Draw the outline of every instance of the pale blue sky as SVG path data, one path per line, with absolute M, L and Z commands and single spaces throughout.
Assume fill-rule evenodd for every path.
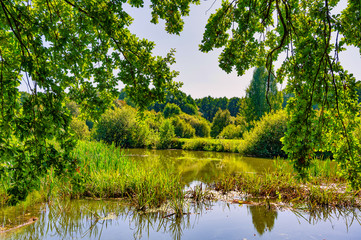
M 201 0 L 201 5 L 191 5 L 190 16 L 185 17 L 185 22 L 184 29 L 180 36 L 167 34 L 164 28 L 164 22 L 160 21 L 157 25 L 150 23 L 151 16 L 149 6 L 140 9 L 132 8 L 127 8 L 134 21 L 129 29 L 139 37 L 151 40 L 156 43 L 155 54 L 163 56 L 172 48 L 176 48 L 176 64 L 172 65 L 173 70 L 180 71 L 180 75 L 175 79 L 184 83 L 181 90 L 195 98 L 205 97 L 209 95 L 215 97 L 241 97 L 245 95 L 245 89 L 247 88 L 252 77 L 253 69 L 247 71 L 245 75 L 239 76 L 234 72 L 228 74 L 218 67 L 218 57 L 222 50 L 219 49 L 209 53 L 202 53 L 198 50 L 198 46 L 201 42 L 204 28 L 211 13 L 220 7 L 221 0 L 216 1 L 211 10 L 207 11 L 213 4 L 214 0 Z M 361 80 L 361 57 L 357 48 L 349 48 L 347 51 L 340 54 L 340 60 L 344 67 L 346 69 L 353 73 L 357 80 Z M 346 1 L 342 0 L 339 5 L 338 10 L 344 8 Z

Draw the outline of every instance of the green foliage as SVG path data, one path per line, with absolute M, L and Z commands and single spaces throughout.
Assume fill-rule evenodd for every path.
M 259 67 L 254 70 L 253 77 L 249 86 L 246 91 L 246 95 L 245 99 L 242 99 L 241 106 L 241 113 L 246 119 L 249 122 L 260 119 L 264 114 L 269 112 L 271 110 L 276 110 L 281 108 L 281 103 L 282 99 L 280 93 L 278 93 L 277 86 L 275 80 L 272 75 L 268 81 L 268 75 L 267 70 L 263 67 Z
M 190 115 L 194 115 L 198 114 L 198 111 L 197 106 L 195 101 L 192 97 L 177 89 L 175 89 L 171 91 L 166 91 L 165 100 L 162 102 L 158 101 L 148 107 L 149 110 L 154 110 L 157 112 L 163 112 L 165 108 L 168 103 L 172 103 L 180 107 L 181 111 Z
M 233 97 L 229 99 L 227 108 L 229 111 L 231 116 L 236 117 L 239 112 L 240 108 L 239 102 L 240 100 L 241 99 L 237 97 Z
M 214 98 L 210 96 L 199 99 L 196 99 L 197 106 L 199 107 L 199 111 L 201 112 L 203 117 L 209 121 L 212 121 L 216 113 L 219 109 L 225 110 L 229 108 L 230 107 L 230 112 L 233 112 L 232 113 L 237 110 L 234 109 L 238 106 L 234 106 L 237 101 L 238 98 L 232 98 L 232 102 L 230 106 L 229 106 L 230 101 L 229 99 L 225 97 L 221 98 Z M 236 112 L 235 115 L 231 115 L 235 117 L 237 113 Z
M 193 138 L 195 135 L 195 129 L 188 123 L 185 120 L 178 117 L 174 117 L 173 119 L 172 117 L 172 123 L 174 127 L 175 135 L 175 136 L 183 138 Z
M 66 107 L 70 112 L 71 116 L 76 117 L 78 117 L 80 113 L 79 106 L 73 101 L 70 101 L 66 102 Z
M 167 119 L 161 124 L 159 131 L 159 144 L 158 148 L 169 148 L 171 145 L 172 140 L 175 136 L 174 130 L 174 126 L 172 125 L 171 120 Z
M 167 104 L 164 109 L 163 112 L 163 114 L 165 118 L 169 118 L 180 114 L 181 113 L 181 109 L 175 104 L 171 103 L 167 103 Z
M 186 150 L 205 151 L 230 152 L 238 152 L 238 147 L 240 144 L 242 140 L 217 139 L 205 138 L 194 138 L 192 139 L 174 139 L 173 145 L 177 148 Z
M 86 124 L 86 122 L 78 118 L 74 117 L 73 117 L 71 122 L 70 123 L 70 127 L 71 131 L 75 134 L 75 138 L 81 140 L 89 140 L 90 138 L 90 132 L 88 127 Z
M 284 136 L 286 130 L 287 120 L 286 112 L 282 110 L 277 111 L 269 113 L 263 116 L 259 121 L 255 123 L 255 127 L 248 132 L 244 132 L 243 139 L 238 149 L 239 153 L 252 156 L 265 157 L 285 156 L 285 154 L 282 150 L 283 145 L 280 139 Z
M 0 83 L 1 87 L 0 98 L 0 113 L 2 117 L 0 119 L 0 170 L 1 174 L 0 178 L 7 176 L 9 183 L 9 187 L 7 188 L 8 202 L 13 205 L 20 200 L 24 200 L 30 191 L 39 187 L 39 177 L 43 176 L 51 166 L 54 168 L 57 175 L 65 175 L 65 171 L 71 175 L 76 161 L 69 156 L 70 151 L 74 145 L 74 141 L 70 138 L 68 130 L 71 119 L 67 109 L 61 104 L 64 97 L 62 93 L 56 94 L 51 92 L 23 95 L 20 105 L 17 89 L 10 89 L 18 84 L 10 85 L 15 82 L 4 72 L 4 78 Z M 56 148 L 50 139 L 56 139 L 60 144 L 62 151 Z
M 226 192 L 235 190 L 244 192 L 255 198 L 264 198 L 268 202 L 270 197 L 283 202 L 292 202 L 294 207 L 301 206 L 303 209 L 306 203 L 310 210 L 314 210 L 320 206 L 333 208 L 336 207 L 357 207 L 361 204 L 357 200 L 358 196 L 357 191 L 340 191 L 339 184 L 344 184 L 344 179 L 337 178 L 336 168 L 319 174 L 307 180 L 303 180 L 302 185 L 297 174 L 293 171 L 292 167 L 284 160 L 280 159 L 275 162 L 275 170 L 273 171 L 264 173 L 260 175 L 243 173 L 236 176 L 222 176 L 215 184 L 215 189 L 219 191 Z M 322 169 L 330 163 L 318 162 Z
M 243 75 L 248 68 L 266 66 L 268 73 L 267 81 L 269 85 L 272 75 L 276 76 L 276 82 L 281 83 L 287 79 L 286 94 L 293 94 L 295 98 L 288 100 L 287 113 L 289 121 L 287 131 L 283 139 L 284 149 L 289 158 L 293 160 L 295 169 L 303 176 L 309 167 L 316 152 L 322 152 L 330 151 L 343 168 L 342 173 L 349 181 L 354 189 L 361 188 L 361 150 L 359 142 L 352 134 L 358 123 L 359 107 L 357 101 L 355 78 L 344 69 L 338 60 L 339 53 L 345 50 L 347 45 L 352 45 L 361 49 L 360 1 L 348 1 L 345 9 L 339 14 L 331 14 L 340 1 L 317 0 L 311 1 L 277 1 L 264 0 L 260 1 L 223 1 L 221 8 L 211 15 L 206 26 L 200 50 L 207 53 L 215 48 L 223 48 L 219 58 L 219 66 L 228 73 L 235 69 L 239 75 Z M 278 61 L 282 53 L 288 53 L 279 68 L 275 71 L 274 62 Z M 321 110 L 317 115 L 314 106 Z M 342 36 L 335 40 L 333 35 Z M 261 34 L 265 38 L 258 38 Z
M 137 114 L 135 109 L 129 106 L 124 106 L 121 108 L 117 108 L 108 110 L 104 113 L 96 126 L 94 139 L 103 141 L 109 144 L 113 143 L 117 146 L 128 147 L 142 147 L 146 146 L 146 140 L 149 133 L 148 127 L 140 122 L 137 121 Z
M 75 143 L 68 132 L 71 119 L 64 105 L 66 92 L 69 98 L 79 104 L 83 116 L 90 120 L 96 120 L 111 103 L 118 94 L 117 86 L 121 82 L 126 85 L 127 92 L 134 103 L 143 109 L 151 102 L 164 99 L 165 89 L 170 90 L 180 86 L 172 80 L 178 73 L 170 69 L 170 65 L 175 63 L 173 49 L 164 57 L 154 57 L 152 54 L 155 44 L 145 39 L 140 39 L 130 32 L 129 27 L 133 19 L 125 10 L 126 1 L 110 1 L 100 0 L 95 3 L 91 1 L 40 1 L 11 1 L 0 5 L 0 40 L 0 70 L 1 74 L 0 89 L 0 158 L 2 164 L 7 158 L 11 160 L 12 167 L 6 170 L 11 176 L 12 185 L 9 191 L 13 202 L 25 198 L 28 191 L 36 186 L 37 178 L 43 175 L 49 167 L 54 167 L 57 173 L 72 173 L 76 161 L 68 156 Z M 158 18 L 165 19 L 167 32 L 179 33 L 184 26 L 181 17 L 189 14 L 189 3 L 199 3 L 199 0 L 158 1 L 151 4 L 152 14 L 152 22 L 157 22 Z M 20 80 L 26 84 L 30 93 L 20 105 L 19 90 Z M 60 149 L 56 149 L 48 141 L 55 139 L 59 142 Z M 128 2 L 133 6 L 143 6 L 143 0 Z
M 205 119 L 199 116 L 191 116 L 186 114 L 183 114 L 179 115 L 179 118 L 184 120 L 192 126 L 195 130 L 195 135 L 199 137 L 209 137 L 210 135 L 210 126 L 209 122 Z
M 231 124 L 223 128 L 223 129 L 218 136 L 219 138 L 230 139 L 238 139 L 242 138 L 243 134 L 244 131 L 246 130 L 244 126 L 232 124 Z
M 232 123 L 230 112 L 227 110 L 223 110 L 219 109 L 216 114 L 213 120 L 211 128 L 211 135 L 213 138 L 217 137 L 220 132 L 227 126 Z

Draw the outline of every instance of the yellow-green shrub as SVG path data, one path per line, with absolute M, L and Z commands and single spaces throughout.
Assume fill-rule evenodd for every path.
M 71 122 L 70 124 L 70 128 L 73 133 L 74 133 L 76 138 L 82 140 L 88 140 L 90 137 L 90 132 L 88 127 L 86 124 L 86 122 L 78 118 L 74 117 L 73 117 Z
M 149 129 L 147 125 L 137 120 L 137 114 L 135 109 L 129 106 L 122 106 L 124 107 L 107 110 L 102 116 L 99 122 L 96 126 L 95 135 L 95 139 L 103 141 L 109 143 L 115 143 L 116 146 L 129 147 L 145 147 L 147 143 L 146 139 L 149 133 Z
M 282 149 L 283 146 L 280 140 L 284 135 L 286 128 L 287 118 L 286 113 L 283 109 L 278 111 L 274 112 L 264 115 L 259 121 L 255 122 L 255 127 L 248 132 L 245 132 L 242 140 L 238 150 L 242 154 L 261 157 L 269 157 L 280 156 L 285 157 L 285 154 Z

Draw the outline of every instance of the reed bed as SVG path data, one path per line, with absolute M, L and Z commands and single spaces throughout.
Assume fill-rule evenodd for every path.
M 72 155 L 81 161 L 76 173 L 84 182 L 80 195 L 84 196 L 102 198 L 115 198 L 122 197 L 129 198 L 139 209 L 143 209 L 149 206 L 159 206 L 169 199 L 173 199 L 175 194 L 179 197 L 183 197 L 178 195 L 182 187 L 179 174 L 172 169 L 167 169 L 157 161 L 153 162 L 152 166 L 139 164 L 124 156 L 123 151 L 113 145 L 106 145 L 99 142 L 82 142 L 81 140 Z
M 341 178 L 337 173 L 337 164 L 332 165 L 330 161 L 315 161 L 315 164 L 309 170 L 308 179 L 300 179 L 297 174 L 293 171 L 292 167 L 286 160 L 280 160 L 275 162 L 275 171 L 258 174 L 251 174 L 243 173 L 236 176 L 226 176 L 217 180 L 213 186 L 215 190 L 225 193 L 231 191 L 237 191 L 245 193 L 252 197 L 258 198 L 269 199 L 290 203 L 297 206 L 305 205 L 310 208 L 325 207 L 361 207 L 360 196 L 359 191 L 348 189 L 345 179 Z

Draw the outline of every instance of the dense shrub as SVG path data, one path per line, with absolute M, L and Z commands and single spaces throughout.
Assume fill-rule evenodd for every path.
M 181 112 L 181 111 L 180 107 L 173 103 L 167 103 L 167 104 L 164 109 L 163 112 L 163 114 L 165 118 L 169 118 L 180 114 Z
M 255 156 L 262 157 L 269 157 L 280 156 L 285 157 L 285 154 L 282 150 L 282 144 L 280 140 L 283 137 L 286 130 L 286 126 L 287 120 L 286 113 L 284 109 L 264 115 L 259 121 L 255 122 L 255 127 L 251 130 L 249 132 L 245 132 L 242 140 L 238 150 L 242 154 Z
M 213 138 L 217 137 L 225 127 L 231 124 L 231 116 L 229 110 L 225 110 L 219 109 L 216 114 L 213 120 L 211 128 L 211 133 L 210 133 Z
M 74 133 L 76 138 L 82 140 L 88 140 L 90 137 L 90 132 L 88 127 L 84 121 L 75 117 L 73 117 L 71 122 L 70 124 L 70 128 L 73 133 Z
M 242 138 L 243 134 L 243 133 L 245 130 L 245 126 L 239 125 L 229 124 L 231 125 L 226 126 L 221 132 L 218 136 L 218 138 L 231 139 L 238 139 Z
M 195 130 L 195 135 L 199 137 L 209 137 L 210 135 L 210 123 L 205 119 L 200 116 L 193 116 L 186 114 L 182 114 L 178 117 L 184 120 L 192 126 Z
M 122 108 L 118 108 L 107 110 L 102 116 L 99 122 L 96 127 L 95 133 L 95 137 L 97 140 L 101 140 L 108 143 L 114 143 L 118 146 L 127 147 L 143 147 L 147 145 L 147 136 L 149 132 L 148 126 L 137 121 L 137 116 L 136 111 L 134 108 L 127 106 L 123 106 Z
M 155 131 L 155 132 L 159 132 L 160 125 L 161 125 L 164 120 L 164 118 L 162 114 L 160 113 L 158 113 L 153 110 L 151 111 L 146 111 L 143 113 L 144 115 L 142 120 L 148 125 L 149 129 L 151 129 Z
M 159 143 L 158 148 L 164 149 L 169 148 L 170 148 L 172 140 L 175 137 L 174 128 L 170 120 L 168 119 L 161 124 L 159 132 Z
M 172 118 L 172 123 L 174 127 L 175 133 L 175 134 L 177 137 L 186 138 L 191 138 L 195 136 L 195 129 L 188 123 L 183 119 L 177 117 L 173 117 L 175 118 Z

